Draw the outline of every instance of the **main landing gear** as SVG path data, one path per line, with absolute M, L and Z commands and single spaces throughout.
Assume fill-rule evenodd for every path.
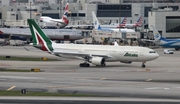
M 142 63 L 141 67 L 144 68 L 146 67 L 145 64 L 147 62 L 142 62 Z
M 80 63 L 79 66 L 82 67 L 89 67 L 91 65 L 88 63 Z

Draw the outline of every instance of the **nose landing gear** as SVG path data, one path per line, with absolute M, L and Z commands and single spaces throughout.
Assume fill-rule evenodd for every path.
M 141 67 L 144 68 L 146 67 L 145 64 L 147 62 L 142 62 L 142 63 Z

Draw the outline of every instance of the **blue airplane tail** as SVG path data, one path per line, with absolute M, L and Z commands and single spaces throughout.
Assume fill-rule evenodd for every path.
M 163 39 L 163 38 L 158 31 L 154 26 L 152 26 L 153 30 L 153 33 L 155 41 L 158 41 Z M 164 39 L 165 39 L 165 38 L 164 37 Z
M 101 28 L 98 20 L 94 12 L 95 11 L 92 11 L 93 21 L 94 27 L 96 30 L 100 30 Z

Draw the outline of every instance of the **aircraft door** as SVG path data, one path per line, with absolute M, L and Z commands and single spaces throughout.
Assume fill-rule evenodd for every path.
M 70 38 L 70 36 L 68 35 L 64 35 L 64 40 L 69 40 Z
M 144 56 L 144 49 L 141 49 L 140 52 L 140 56 Z

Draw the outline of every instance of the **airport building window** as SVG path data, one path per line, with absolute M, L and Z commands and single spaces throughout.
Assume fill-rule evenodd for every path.
M 180 16 L 167 16 L 166 19 L 166 32 L 169 33 L 175 33 L 180 32 Z
M 55 14 L 49 13 L 42 13 L 42 16 L 47 16 L 52 18 L 59 19 L 59 13 L 53 13 Z
M 148 12 L 151 11 L 152 7 L 145 7 L 144 10 L 144 17 L 148 17 Z
M 174 10 L 172 11 L 177 11 L 179 8 L 179 6 L 168 6 L 168 8 L 172 8 Z M 161 9 L 167 8 L 167 6 L 160 6 L 162 7 L 158 7 Z
M 132 6 L 130 5 L 125 4 L 127 5 L 125 5 L 113 4 L 114 5 L 110 4 L 105 5 L 107 4 L 100 4 L 102 5 L 98 5 L 98 10 L 131 10 L 132 8 Z
M 79 13 L 79 17 L 85 17 L 85 13 Z
M 131 17 L 131 11 L 117 11 L 113 10 L 115 11 L 109 10 L 103 11 L 105 10 L 102 11 L 98 10 L 97 13 L 97 17 Z
M 77 13 L 71 13 L 71 17 L 77 17 Z
M 139 16 L 139 14 L 134 14 L 134 16 Z

